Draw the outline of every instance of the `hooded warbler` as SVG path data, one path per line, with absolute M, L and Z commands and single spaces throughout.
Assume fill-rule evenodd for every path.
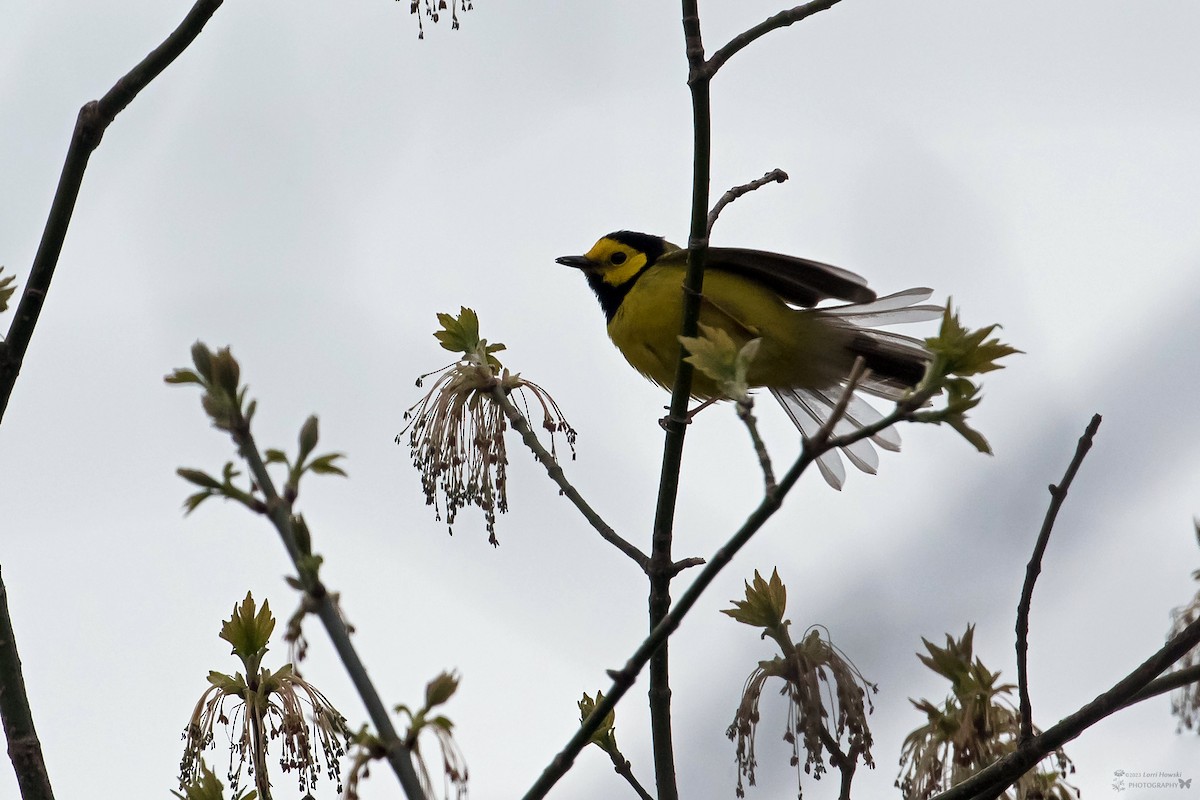
M 935 319 L 943 310 L 937 305 L 917 305 L 933 294 L 931 289 L 915 288 L 878 298 L 863 278 L 844 269 L 805 259 L 750 249 L 710 247 L 707 252 L 699 322 L 725 331 L 739 347 L 756 337 L 762 340 L 748 373 L 749 385 L 769 388 L 799 430 L 812 436 L 828 418 L 857 357 L 862 357 L 869 371 L 858 387 L 863 392 L 893 400 L 922 379 L 929 356 L 920 339 L 866 327 Z M 674 382 L 679 354 L 687 251 L 655 235 L 620 230 L 603 237 L 584 255 L 559 257 L 556 262 L 582 271 L 606 315 L 608 336 L 632 366 L 650 380 L 669 390 Z M 890 428 L 844 449 L 845 455 L 857 469 L 873 474 L 879 462 L 873 444 L 888 450 L 899 450 L 899 435 Z M 834 433 L 845 433 L 882 418 L 878 411 L 854 396 Z M 828 451 L 816 463 L 829 485 L 840 490 L 846 475 L 837 451 Z M 690 392 L 698 400 L 720 399 L 720 392 L 713 380 L 696 370 Z M 815 308 L 826 298 L 846 304 Z

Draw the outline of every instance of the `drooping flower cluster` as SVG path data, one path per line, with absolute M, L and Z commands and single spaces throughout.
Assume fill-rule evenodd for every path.
M 504 434 L 514 416 L 522 421 L 529 417 L 529 395 L 542 407 L 542 427 L 550 433 L 553 455 L 555 434 L 563 433 L 573 453 L 575 434 L 552 397 L 541 387 L 504 368 L 493 354 L 504 349 L 504 344 L 490 344 L 478 336 L 478 320 L 474 312 L 464 307 L 457 318 L 442 314 L 437 315 L 444 328 L 435 334 L 445 349 L 463 354 L 460 359 L 442 370 L 427 394 L 404 414 L 409 424 L 395 439 L 400 444 L 406 433 L 413 463 L 420 473 L 427 504 L 434 505 L 440 520 L 444 501 L 446 521 L 452 527 L 460 508 L 474 504 L 484 512 L 490 544 L 497 545 L 495 530 L 497 514 L 507 512 L 507 457 Z M 519 395 L 524 406 L 524 417 L 510 399 Z
M 180 788 L 192 786 L 205 776 L 200 756 L 214 743 L 216 726 L 221 725 L 228 731 L 230 759 L 227 775 L 235 797 L 244 771 L 248 765 L 260 798 L 270 798 L 266 769 L 270 742 L 280 740 L 279 764 L 284 772 L 296 771 L 301 793 L 311 790 L 323 772 L 342 789 L 340 760 L 351 737 L 344 718 L 320 691 L 296 674 L 290 663 L 273 672 L 260 666 L 275 621 L 266 602 L 259 611 L 249 594 L 222 628 L 221 637 L 230 642 L 247 671 L 228 675 L 213 670 L 208 677 L 210 686 L 197 702 L 184 733 L 185 750 L 180 767 Z
M 454 724 L 447 716 L 435 710 L 450 700 L 457 690 L 460 678 L 454 672 L 442 672 L 426 685 L 424 704 L 417 710 L 401 704 L 393 710 L 408 720 L 408 728 L 402 743 L 412 756 L 424 796 L 433 800 L 438 798 L 464 800 L 467 796 L 468 771 L 464 757 L 453 735 Z M 354 739 L 355 746 L 353 762 L 347 780 L 345 800 L 358 800 L 361 781 L 368 776 L 370 763 L 385 756 L 386 752 L 381 741 L 364 729 Z M 431 731 L 437 743 L 442 762 L 442 789 L 440 793 L 436 789 L 426 752 L 421 749 L 422 733 Z
M 1192 680 L 1173 692 L 1171 698 L 1171 712 L 1179 719 L 1178 726 L 1180 731 L 1200 728 L 1200 686 Z M 1200 590 L 1187 605 L 1173 609 L 1171 613 L 1172 624 L 1167 639 L 1173 638 L 1200 617 Z M 1173 666 L 1172 672 L 1200 665 L 1200 647 L 1190 651 Z M 1196 520 L 1195 525 L 1198 544 L 1200 542 L 1200 520 Z M 1200 569 L 1193 572 L 1193 578 L 1200 582 Z
M 734 601 L 734 608 L 722 611 L 737 621 L 763 629 L 763 637 L 776 640 L 782 654 L 758 664 L 747 679 L 735 717 L 726 733 L 737 745 L 736 758 L 739 769 L 737 797 L 745 797 L 745 783 L 755 786 L 757 762 L 755 746 L 761 697 L 768 679 L 779 678 L 785 683 L 780 692 L 788 701 L 787 723 L 784 738 L 792 747 L 791 763 L 800 771 L 800 748 L 804 747 L 803 771 L 819 779 L 826 770 L 826 755 L 832 767 L 851 770 L 858 761 L 874 767 L 870 748 L 873 742 L 866 716 L 874 710 L 868 695 L 878 688 L 864 678 L 855 665 L 815 627 L 809 629 L 798 645 L 792 642 L 788 629 L 790 622 L 784 618 L 787 591 L 776 571 L 766 580 L 756 571 L 753 583 L 746 583 L 744 600 Z
M 423 0 L 424 9 L 422 14 L 422 0 L 410 0 L 410 14 L 418 15 L 419 39 L 424 39 L 423 18 L 427 17 L 435 24 L 440 21 L 441 12 L 449 8 L 451 12 L 451 28 L 456 31 L 460 26 L 458 15 L 460 8 L 464 13 L 473 9 L 473 0 Z

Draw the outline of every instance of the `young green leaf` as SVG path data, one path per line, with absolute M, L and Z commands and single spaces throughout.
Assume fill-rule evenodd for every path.
M 15 290 L 15 277 L 11 275 L 0 277 L 0 312 L 7 310 L 9 301 Z M 0 267 L 1 273 L 4 267 Z
M 778 576 L 777 570 L 773 570 L 770 580 L 765 580 L 756 569 L 753 584 L 745 581 L 745 600 L 733 601 L 734 608 L 720 611 L 741 623 L 770 630 L 775 630 L 786 624 L 783 618 L 786 608 L 787 598 L 786 587 Z
M 706 376 L 716 381 L 723 394 L 730 399 L 740 400 L 748 394 L 747 372 L 761 344 L 761 339 L 754 339 L 739 348 L 726 331 L 700 324 L 701 337 L 677 337 L 690 354 L 685 360 Z

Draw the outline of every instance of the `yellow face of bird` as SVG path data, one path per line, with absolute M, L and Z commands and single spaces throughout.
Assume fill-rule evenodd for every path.
M 603 237 L 583 257 L 590 264 L 582 268 L 595 274 L 606 284 L 616 287 L 621 286 L 636 276 L 647 264 L 647 254 L 629 245 L 608 237 Z

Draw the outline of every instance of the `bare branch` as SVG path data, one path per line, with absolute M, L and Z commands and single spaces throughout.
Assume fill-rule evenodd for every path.
M 671 572 L 672 576 L 676 575 L 686 569 L 697 566 L 701 566 L 706 563 L 705 559 L 697 557 L 692 557 L 679 560 L 672 565 Z
M 79 112 L 65 162 L 33 265 L 6 338 L 0 345 L 0 421 L 3 416 L 48 291 L 61 251 L 90 156 L 99 144 L 105 131 L 115 118 L 140 92 L 187 48 L 224 0 L 198 0 L 182 22 L 162 43 L 116 83 L 100 100 L 87 102 Z
M 386 757 L 408 800 L 426 800 L 409 750 L 393 726 L 390 716 L 350 638 L 350 632 L 331 594 L 305 561 L 311 558 L 300 545 L 293 522 L 294 515 L 291 501 L 279 495 L 250 431 L 249 421 L 239 411 L 237 421 L 231 433 L 241 455 L 266 501 L 268 514 L 297 570 L 297 575 L 355 688 L 380 739 L 386 747 Z
M 736 407 L 738 416 L 745 424 L 750 435 L 764 478 L 764 490 L 768 495 L 776 489 L 776 482 L 770 458 L 765 445 L 758 431 L 756 420 L 752 412 L 753 406 L 753 399 L 747 395 L 744 401 L 739 401 Z
M 788 175 L 782 170 L 778 168 L 766 173 L 763 177 L 742 185 L 731 188 L 723 195 L 709 213 L 707 223 L 707 232 L 711 236 L 712 230 L 720 214 L 726 206 L 742 196 L 761 187 L 770 183 L 781 183 L 788 180 Z
M 857 743 L 851 746 L 850 751 L 844 763 L 837 764 L 841 774 L 839 800 L 851 800 L 851 789 L 858 762 L 859 751 L 860 747 Z
M 568 480 L 558 462 L 539 441 L 524 417 L 505 394 L 498 384 L 491 390 L 491 397 L 500 407 L 512 426 L 545 469 L 550 478 L 558 485 L 563 495 L 567 497 L 600 535 L 636 562 L 643 571 L 647 571 L 649 559 L 640 549 L 617 534 L 590 506 Z
M 857 766 L 858 750 L 857 745 L 851 745 L 849 754 L 842 751 L 839 743 L 824 725 L 817 730 L 824 746 L 830 755 L 830 764 L 838 769 L 841 773 L 839 800 L 850 800 L 850 791 Z
M 1083 460 L 1090 449 L 1101 422 L 1101 415 L 1095 414 L 1078 442 L 1075 454 L 1066 471 L 1060 484 L 1049 486 L 1051 500 L 1026 571 L 1025 579 L 1017 611 L 1016 628 L 1017 671 L 1020 709 L 1020 742 L 1024 743 L 1033 737 L 1032 713 L 1028 682 L 1027 661 L 1029 620 L 1034 585 L 1040 572 L 1043 558 L 1057 515 L 1065 500 L 1071 484 Z
M 524 796 L 524 800 L 541 800 L 570 768 L 578 755 L 589 742 L 592 734 L 631 687 L 646 664 L 675 630 L 703 592 L 740 549 L 779 507 L 783 497 L 814 458 L 806 449 L 785 475 L 776 492 L 766 496 L 740 529 L 709 561 L 699 575 L 651 632 L 621 669 L 609 672 L 614 682 L 593 711 Z
M 1200 682 L 1200 664 L 1174 671 L 1160 677 L 1148 683 L 1144 689 L 1136 694 L 1126 703 L 1126 707 L 1190 684 Z
M 644 788 L 633 773 L 630 762 L 617 752 L 610 752 L 609 754 L 616 772 L 624 778 L 638 796 L 640 800 L 654 800 L 653 796 Z
M 609 672 L 613 684 L 585 721 L 524 796 L 523 800 L 538 800 L 544 797 L 561 777 L 570 769 L 579 753 L 590 741 L 591 736 L 632 685 L 651 657 L 678 627 L 702 594 L 741 549 L 781 507 L 784 498 L 815 459 L 831 448 L 846 446 L 869 437 L 911 416 L 934 392 L 928 390 L 915 393 L 899 403 L 893 411 L 875 423 L 863 427 L 843 436 L 826 438 L 821 445 L 814 436 L 811 447 L 806 445 L 796 460 L 780 480 L 775 491 L 765 496 L 739 529 L 713 554 L 699 574 L 641 644 L 622 669 Z
M 897 402 L 896 408 L 889 414 L 873 423 L 861 427 L 845 435 L 829 437 L 819 449 L 818 455 L 835 448 L 842 448 L 872 436 L 902 421 L 911 421 L 915 413 L 939 391 L 923 389 Z M 843 395 L 842 400 L 848 404 L 848 396 Z M 815 448 L 817 436 L 812 441 Z
M 708 80 L 734 55 L 755 41 L 768 33 L 791 25 L 817 13 L 829 9 L 841 0 L 811 0 L 813 1 L 778 13 L 730 40 L 727 44 L 717 50 L 702 66 L 698 72 L 701 78 Z M 690 81 L 698 80 L 693 69 L 693 76 Z
M 1016 750 L 953 788 L 936 796 L 931 800 L 993 800 L 1040 761 L 1099 721 L 1132 703 L 1168 690 L 1174 686 L 1165 683 L 1175 675 L 1157 681 L 1153 680 L 1200 643 L 1200 618 L 1187 626 L 1142 664 L 1103 693 L 1049 729 L 1018 746 Z
M 26 285 L 5 339 L 0 342 L 0 416 L 2 420 L 42 308 L 59 257 L 91 152 L 98 146 L 105 129 L 128 103 L 192 43 L 223 0 L 198 0 L 175 31 L 106 93 L 101 100 L 88 102 L 80 110 L 44 230 Z M 21 794 L 27 800 L 52 800 L 53 796 L 27 698 L 3 585 L 0 581 L 0 712 Z
M 7 591 L 0 577 L 0 715 L 7 740 L 9 757 L 12 762 L 21 796 L 25 800 L 53 800 L 53 794 L 29 703 L 7 602 Z

